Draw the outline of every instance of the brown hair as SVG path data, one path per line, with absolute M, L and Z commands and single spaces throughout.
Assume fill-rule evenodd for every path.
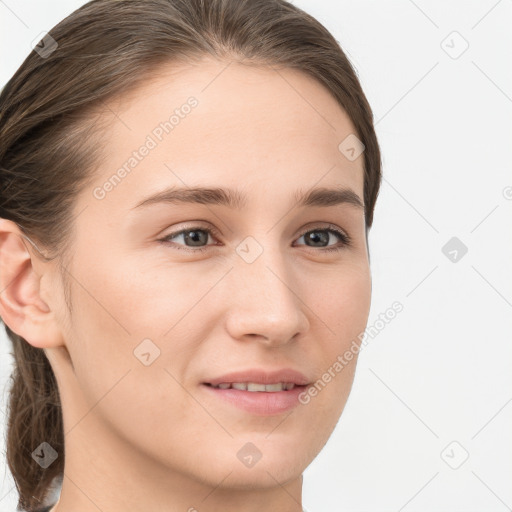
M 71 212 L 74 198 L 87 186 L 99 161 L 101 123 L 95 122 L 107 100 L 142 84 L 161 64 L 186 60 L 207 55 L 259 65 L 281 66 L 300 70 L 324 85 L 350 117 L 364 146 L 364 194 L 366 233 L 372 224 L 374 208 L 381 182 L 381 158 L 371 110 L 354 70 L 337 41 L 316 19 L 284 0 L 93 0 L 82 6 L 54 27 L 49 34 L 56 42 L 56 48 L 49 37 L 45 39 L 46 56 L 34 49 L 0 93 L 0 217 L 14 221 L 36 247 L 48 251 L 47 260 L 57 257 L 65 284 L 64 262 L 69 255 L 73 223 Z M 19 506 L 30 512 L 35 511 L 48 501 L 48 490 L 54 478 L 62 478 L 64 469 L 64 431 L 58 387 L 51 367 L 42 349 L 36 348 L 4 325 L 13 346 L 14 366 L 9 393 L 6 458 L 19 494 Z M 44 440 L 56 450 L 58 458 L 44 470 L 30 455 Z

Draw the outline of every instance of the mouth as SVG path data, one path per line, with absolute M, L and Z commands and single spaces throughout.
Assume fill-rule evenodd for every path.
M 300 404 L 299 395 L 306 390 L 307 385 L 299 385 L 291 384 L 291 389 L 283 389 L 282 383 L 266 385 L 255 383 L 227 383 L 214 386 L 204 382 L 200 387 L 207 393 L 209 398 L 217 399 L 222 405 L 226 405 L 230 408 L 235 408 L 250 414 L 260 416 L 271 416 L 281 414 L 290 410 L 296 407 Z M 213 404 L 213 408 L 217 408 L 218 404 Z M 227 384 L 230 387 L 223 387 Z M 243 389 L 236 389 L 240 387 Z
M 212 406 L 216 407 L 220 404 L 232 408 L 234 407 L 247 413 L 260 416 L 264 416 L 281 414 L 292 409 L 300 404 L 299 396 L 312 382 L 302 373 L 292 368 L 271 369 L 253 368 L 251 369 L 237 371 L 210 379 L 202 383 L 201 388 L 206 392 L 209 399 L 219 401 Z
M 240 391 L 257 392 L 276 393 L 274 392 L 290 391 L 297 387 L 305 388 L 305 385 L 300 385 L 290 382 L 282 382 L 271 384 L 267 384 L 252 382 L 223 382 L 216 385 L 209 383 L 203 383 L 215 389 L 220 389 L 224 390 L 229 389 L 235 389 Z

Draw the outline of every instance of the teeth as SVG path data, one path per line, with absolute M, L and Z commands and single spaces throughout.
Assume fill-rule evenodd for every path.
M 247 383 L 247 391 L 255 392 L 256 391 L 264 392 L 265 391 L 276 391 L 276 389 L 268 389 L 267 390 L 266 385 L 262 384 L 252 383 Z
M 271 391 L 269 392 L 283 391 L 284 388 L 282 383 L 278 383 L 274 384 L 264 385 L 259 385 L 264 389 L 254 389 L 255 392 L 256 391 Z M 252 392 L 253 389 L 250 389 L 248 385 L 248 390 Z
M 249 382 L 244 383 L 221 383 L 213 387 L 221 389 L 228 389 L 230 388 L 252 392 L 277 392 L 285 390 L 290 390 L 295 387 L 295 383 L 286 383 L 264 384 Z

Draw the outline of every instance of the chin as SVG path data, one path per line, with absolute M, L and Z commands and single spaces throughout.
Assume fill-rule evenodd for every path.
M 277 436 L 272 440 L 270 435 L 269 439 L 265 439 L 269 434 L 267 433 L 252 434 L 250 442 L 246 437 L 241 441 L 233 440 L 234 448 L 224 448 L 216 456 L 221 465 L 216 467 L 214 472 L 218 474 L 220 480 L 231 472 L 225 483 L 231 487 L 239 489 L 271 488 L 299 478 L 307 466 L 316 455 L 312 447 L 305 444 L 303 440 L 286 439 L 282 436 Z M 226 453 L 234 454 L 226 458 Z

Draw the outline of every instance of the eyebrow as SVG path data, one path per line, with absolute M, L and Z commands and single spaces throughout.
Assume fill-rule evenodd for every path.
M 224 206 L 232 209 L 241 210 L 246 204 L 247 198 L 240 191 L 232 189 L 201 187 L 191 187 L 187 188 L 169 188 L 148 197 L 140 202 L 131 210 L 161 203 L 192 203 Z M 327 207 L 345 204 L 364 210 L 364 204 L 360 197 L 351 188 L 318 188 L 307 191 L 297 190 L 293 196 L 297 207 Z

